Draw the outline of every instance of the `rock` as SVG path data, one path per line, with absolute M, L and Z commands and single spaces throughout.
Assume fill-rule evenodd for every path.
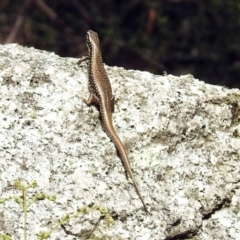
M 27 238 L 33 240 L 43 231 L 51 239 L 92 239 L 180 239 L 240 239 L 239 211 L 240 203 L 240 90 L 206 84 L 190 75 L 178 77 L 171 75 L 158 76 L 145 72 L 106 66 L 115 96 L 115 112 L 113 116 L 114 125 L 126 148 L 134 174 L 151 216 L 147 216 L 131 182 L 127 180 L 123 167 L 113 144 L 101 128 L 98 111 L 93 107 L 87 107 L 81 98 L 88 97 L 86 62 L 77 66 L 78 59 L 60 57 L 54 54 L 13 44 L 1 45 L 0 54 L 0 207 L 0 235 L 7 234 L 13 239 L 21 239 L 24 234 L 24 212 L 27 212 Z M 22 203 L 25 196 L 27 206 Z

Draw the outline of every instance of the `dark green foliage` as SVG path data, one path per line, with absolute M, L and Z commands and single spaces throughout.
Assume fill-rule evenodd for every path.
M 85 44 L 86 30 L 91 29 L 98 32 L 100 38 L 104 62 L 109 65 L 123 66 L 128 69 L 146 70 L 160 75 L 165 71 L 172 74 L 179 75 L 189 73 L 200 79 L 210 83 L 232 87 L 240 87 L 239 77 L 240 73 L 240 46 L 239 42 L 240 36 L 240 12 L 239 1 L 233 0 L 205 0 L 201 1 L 191 0 L 158 0 L 153 1 L 141 0 L 131 0 L 127 1 L 113 0 L 90 1 L 70 0 L 47 1 L 33 0 L 17 1 L 2 0 L 0 4 L 0 22 L 1 26 L 0 41 L 4 43 L 14 28 L 14 23 L 21 13 L 24 20 L 20 30 L 13 41 L 21 44 L 55 52 L 62 56 L 77 57 L 88 54 Z

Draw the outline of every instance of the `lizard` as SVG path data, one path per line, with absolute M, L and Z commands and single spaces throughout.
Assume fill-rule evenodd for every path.
M 114 144 L 117 151 L 119 157 L 125 169 L 126 177 L 128 173 L 128 175 L 132 180 L 135 190 L 139 197 L 143 205 L 144 209 L 147 214 L 151 214 L 148 211 L 145 203 L 137 185 L 124 147 L 114 128 L 112 120 L 112 114 L 114 111 L 114 95 L 113 97 L 110 81 L 104 67 L 103 63 L 102 56 L 99 39 L 97 33 L 91 30 L 89 30 L 86 35 L 86 43 L 88 50 L 88 56 L 78 61 L 78 64 L 88 59 L 88 86 L 90 94 L 88 99 L 83 98 L 83 101 L 89 106 L 94 105 L 98 109 L 100 116 L 101 124 L 103 129 Z

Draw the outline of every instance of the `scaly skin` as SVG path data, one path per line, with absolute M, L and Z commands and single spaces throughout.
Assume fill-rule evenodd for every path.
M 89 77 L 89 81 L 88 83 L 89 87 L 90 95 L 88 99 L 83 99 L 85 103 L 89 106 L 93 105 L 96 106 L 100 113 L 101 124 L 103 129 L 114 144 L 117 150 L 119 156 L 125 169 L 125 172 L 129 175 L 133 182 L 136 191 L 143 205 L 145 211 L 149 214 L 149 213 L 141 195 L 132 172 L 124 147 L 115 130 L 113 126 L 112 119 L 112 113 L 114 110 L 114 97 L 112 93 L 111 85 L 103 64 L 100 46 L 98 36 L 96 32 L 89 30 L 86 36 L 86 43 L 88 48 L 89 54 L 88 58 L 89 62 L 88 73 Z

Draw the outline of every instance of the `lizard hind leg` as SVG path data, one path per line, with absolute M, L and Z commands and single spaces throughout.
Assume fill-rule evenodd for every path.
M 99 98 L 95 95 L 91 93 L 88 99 L 84 98 L 81 99 L 85 102 L 85 103 L 88 107 L 89 106 L 93 105 L 97 107 L 99 106 Z

